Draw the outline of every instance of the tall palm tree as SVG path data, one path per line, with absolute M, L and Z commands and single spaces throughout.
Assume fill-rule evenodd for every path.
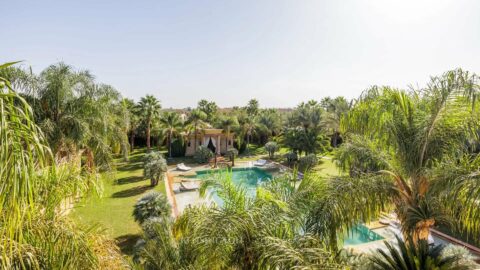
M 332 198 L 337 196 L 342 199 L 340 192 L 346 192 L 341 187 L 348 187 L 352 193 L 343 208 L 343 222 L 357 222 L 371 218 L 383 210 L 393 208 L 401 223 L 404 236 L 412 236 L 414 242 L 428 239 L 430 227 L 442 222 L 451 229 L 474 235 L 480 232 L 480 210 L 478 203 L 480 196 L 480 173 L 479 169 L 480 157 L 470 155 L 466 146 L 468 140 L 476 137 L 471 128 L 479 125 L 478 102 L 480 89 L 477 76 L 461 70 L 452 70 L 438 77 L 434 77 L 424 90 L 407 92 L 386 87 L 372 89 L 363 94 L 341 124 L 348 137 L 347 142 L 340 147 L 335 157 L 343 168 L 349 170 L 351 176 L 335 179 L 337 186 L 333 191 Z M 343 202 L 335 202 L 340 208 Z M 368 186 L 376 190 L 368 191 Z M 370 179 L 368 182 L 359 179 Z
M 332 132 L 332 146 L 337 147 L 340 134 L 339 135 L 340 128 L 340 124 L 341 120 L 347 113 L 349 109 L 349 105 L 347 101 L 344 97 L 338 97 L 334 99 L 328 98 L 324 98 L 321 102 L 323 108 L 325 109 L 326 113 L 323 118 L 322 122 L 324 126 Z
M 151 146 L 150 142 L 152 123 L 153 119 L 158 118 L 160 114 L 160 111 L 161 107 L 160 103 L 154 96 L 150 95 L 146 95 L 146 96 L 141 98 L 140 102 L 138 104 L 138 110 L 140 114 L 141 114 L 146 125 L 146 137 L 147 149 L 150 150 Z
M 162 116 L 160 118 L 160 124 L 164 134 L 167 135 L 167 143 L 169 151 L 169 156 L 171 159 L 172 155 L 172 137 L 178 133 L 182 127 L 182 122 L 179 116 L 176 112 L 164 112 Z
M 245 134 L 247 142 L 247 151 L 249 155 L 250 153 L 249 146 L 252 135 L 254 134 L 258 127 L 256 121 L 255 123 L 255 119 L 250 118 L 246 118 L 243 122 L 241 127 L 244 134 Z
M 230 137 L 232 128 L 236 127 L 239 125 L 238 120 L 235 116 L 231 117 L 225 117 L 220 120 L 220 127 L 224 130 L 222 131 L 226 134 L 227 140 L 226 145 L 228 149 L 228 140 L 230 140 Z
M 262 132 L 262 133 L 266 135 L 266 139 L 269 140 L 271 136 L 273 136 L 278 135 L 279 131 L 281 128 L 281 118 L 276 109 L 269 109 L 267 110 L 262 110 L 260 114 L 256 117 L 255 121 L 257 122 L 259 128 Z
M 207 125 L 205 121 L 206 117 L 206 114 L 202 111 L 198 109 L 193 109 L 188 117 L 188 129 L 193 131 L 194 135 L 194 146 L 195 152 L 197 149 L 197 143 L 198 129 L 205 127 Z

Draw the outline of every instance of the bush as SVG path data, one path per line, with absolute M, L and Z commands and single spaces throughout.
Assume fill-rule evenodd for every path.
M 194 158 L 197 163 L 203 164 L 208 163 L 211 158 L 212 158 L 214 154 L 212 152 L 208 147 L 204 146 L 199 146 L 197 149 L 197 150 L 194 155 Z
M 294 163 L 294 162 L 298 160 L 298 156 L 296 152 L 290 152 L 286 154 L 285 155 L 286 160 L 287 158 L 287 163 L 290 165 Z
M 312 168 L 318 163 L 318 159 L 315 154 L 310 154 L 299 159 L 299 169 L 303 171 L 304 171 L 308 170 Z
M 269 154 L 270 159 L 272 159 L 274 156 L 275 152 L 279 150 L 279 147 L 277 143 L 272 141 L 271 142 L 267 142 L 264 147 L 265 147 L 265 149 Z
M 163 180 L 165 172 L 167 171 L 168 167 L 165 159 L 161 153 L 157 151 L 153 152 L 151 152 L 147 154 L 146 153 L 144 164 L 144 177 L 148 178 L 151 180 L 151 184 L 152 186 L 156 186 L 160 180 Z
M 171 212 L 171 207 L 165 195 L 155 191 L 151 191 L 142 197 L 138 200 L 134 207 L 133 216 L 135 221 L 141 225 L 147 220 L 154 218 L 166 218 L 170 216 Z

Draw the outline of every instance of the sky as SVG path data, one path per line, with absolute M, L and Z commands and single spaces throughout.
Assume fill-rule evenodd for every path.
M 0 62 L 23 60 L 22 65 L 38 72 L 50 65 L 62 61 L 79 69 L 89 69 L 95 76 L 97 81 L 112 85 L 125 96 L 137 100 L 147 94 L 152 94 L 159 99 L 164 108 L 177 108 L 194 107 L 200 99 L 214 100 L 220 107 L 243 106 L 252 98 L 259 100 L 261 107 L 292 107 L 303 101 L 331 96 L 357 97 L 362 91 L 373 85 L 387 85 L 400 88 L 425 85 L 430 77 L 458 67 L 480 73 L 480 0 L 333 0 L 329 1 L 285 0 L 261 0 L 215 1 L 201 0 L 153 1 L 93 0 L 71 1 L 67 0 L 47 1 L 0 0 L 2 19 L 0 23 Z

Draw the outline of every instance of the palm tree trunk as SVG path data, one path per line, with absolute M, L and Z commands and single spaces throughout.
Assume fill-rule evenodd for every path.
M 146 134 L 147 138 L 146 137 L 147 142 L 146 140 L 147 146 L 147 150 L 149 151 L 151 146 L 150 143 L 150 127 L 151 121 L 149 118 L 147 121 L 147 130 Z
M 172 140 L 171 142 L 172 133 L 173 132 L 169 131 L 169 136 L 168 140 L 169 148 L 169 157 L 172 158 Z
M 247 153 L 249 157 L 250 155 L 249 145 L 250 141 L 250 136 L 247 132 Z
M 197 150 L 197 126 L 195 123 L 194 128 L 194 152 L 198 151 Z
M 134 149 L 134 138 L 135 134 L 134 134 L 133 130 L 132 130 L 130 138 L 130 148 L 132 152 Z

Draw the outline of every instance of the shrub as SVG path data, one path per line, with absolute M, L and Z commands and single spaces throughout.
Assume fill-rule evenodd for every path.
M 134 207 L 133 214 L 134 220 L 141 225 L 148 219 L 157 218 L 165 218 L 170 216 L 171 211 L 171 207 L 165 195 L 155 191 L 151 191 L 142 197 L 138 200 Z
M 310 169 L 315 166 L 318 162 L 318 159 L 315 154 L 310 154 L 299 159 L 299 166 L 300 170 L 305 171 Z
M 151 184 L 152 186 L 156 186 L 160 180 L 163 180 L 165 172 L 167 171 L 168 167 L 165 159 L 161 153 L 157 151 L 153 152 L 151 152 L 147 154 L 146 153 L 144 164 L 144 177 L 148 178 L 151 180 Z
M 287 163 L 290 165 L 294 163 L 294 162 L 298 160 L 298 156 L 296 152 L 290 152 L 286 154 L 285 155 L 286 160 L 287 158 Z
M 467 269 L 474 269 L 479 266 L 475 263 L 475 259 L 467 249 L 461 246 L 454 245 L 452 244 L 448 244 L 444 249 L 442 252 L 442 256 L 445 257 L 453 257 L 458 258 L 458 260 L 456 264 L 458 266 L 463 266 L 470 267 Z
M 204 146 L 199 146 L 197 149 L 197 150 L 194 155 L 194 160 L 195 158 L 196 162 L 201 164 L 208 163 L 211 158 L 213 157 L 213 153 L 212 152 L 208 147 Z
M 277 143 L 272 141 L 271 142 L 267 142 L 264 147 L 265 147 L 265 149 L 269 154 L 270 159 L 272 159 L 274 156 L 275 152 L 279 150 L 279 147 Z

